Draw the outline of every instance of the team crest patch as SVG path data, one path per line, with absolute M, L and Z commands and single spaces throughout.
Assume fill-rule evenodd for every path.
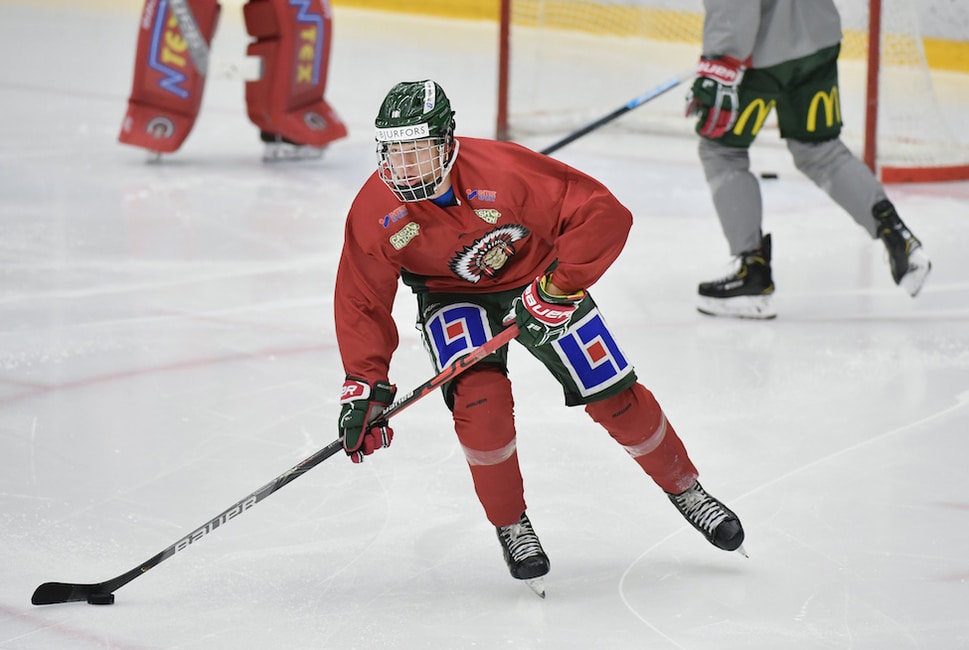
M 598 311 L 596 308 L 578 322 L 572 325 L 567 333 L 552 344 L 569 371 L 583 397 L 602 391 L 622 380 L 632 372 L 633 368 L 619 347 Z
M 521 225 L 513 224 L 496 228 L 477 240 L 471 245 L 466 247 L 451 260 L 449 267 L 457 276 L 471 283 L 478 283 L 483 276 L 492 277 L 500 270 L 515 253 L 515 243 L 519 241 L 530 234 L 529 230 Z
M 390 237 L 390 242 L 396 250 L 400 250 L 406 246 L 415 237 L 419 234 L 419 224 L 412 222 L 410 222 L 399 231 Z
M 501 215 L 500 212 L 494 209 L 475 209 L 474 211 L 479 218 L 492 225 L 496 224 Z
M 408 211 L 406 206 L 400 206 L 381 218 L 378 222 L 386 229 L 391 223 L 395 223 L 406 216 L 408 215 Z

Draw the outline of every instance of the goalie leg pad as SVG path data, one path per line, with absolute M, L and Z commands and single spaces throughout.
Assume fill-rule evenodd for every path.
M 139 27 L 139 34 L 135 60 L 133 86 L 119 137 L 120 142 L 162 153 L 171 153 L 179 148 L 192 129 L 200 107 L 205 81 L 204 72 L 197 69 L 169 0 L 146 0 Z M 188 6 L 207 45 L 210 44 L 216 29 L 220 8 L 216 0 L 187 0 Z
M 594 420 L 605 428 L 609 433 L 660 487 L 668 493 L 678 494 L 691 487 L 698 477 L 698 471 L 689 458 L 686 449 L 651 392 L 637 382 L 628 389 L 612 397 L 586 405 L 585 410 Z
M 248 46 L 247 53 L 263 59 L 263 75 L 259 80 L 246 82 L 246 99 L 249 118 L 263 133 L 279 137 L 293 144 L 320 147 L 347 135 L 346 125 L 324 99 L 331 45 L 332 19 L 328 0 L 251 0 L 243 7 L 247 32 L 257 40 Z
M 518 461 L 513 413 L 514 408 L 510 382 L 500 368 L 486 366 L 473 368 L 455 379 L 453 415 L 455 430 L 470 468 L 475 490 L 489 520 L 494 526 L 502 526 L 517 521 L 525 510 L 522 478 Z

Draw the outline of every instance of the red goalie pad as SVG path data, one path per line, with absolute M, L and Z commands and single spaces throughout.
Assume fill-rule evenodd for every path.
M 190 53 L 189 47 L 168 0 L 146 0 L 140 23 L 132 90 L 119 138 L 120 142 L 163 153 L 175 152 L 191 131 L 199 110 L 206 76 L 197 70 Z M 216 0 L 186 0 L 207 48 L 215 31 L 220 8 Z
M 296 144 L 320 147 L 347 135 L 347 129 L 342 121 L 324 99 L 331 43 L 331 14 L 328 0 L 251 0 L 243 7 L 247 32 L 256 39 L 247 49 L 248 55 L 262 57 L 264 74 L 258 81 L 246 82 L 246 97 L 248 114 L 252 122 L 264 132 L 280 136 Z

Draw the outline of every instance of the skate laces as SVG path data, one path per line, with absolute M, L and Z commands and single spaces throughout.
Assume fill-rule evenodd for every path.
M 681 512 L 689 521 L 709 535 L 713 535 L 717 527 L 730 515 L 719 502 L 704 491 L 698 483 L 681 495 L 672 495 L 673 502 Z
M 921 243 L 904 224 L 898 216 L 893 207 L 876 206 L 872 213 L 876 217 L 878 237 L 884 242 L 893 279 L 898 284 L 914 267 L 921 267 L 920 261 L 912 254 L 921 247 Z
M 762 265 L 766 267 L 770 266 L 763 248 L 759 248 L 743 252 L 733 257 L 725 266 L 724 276 L 710 283 L 711 284 L 722 284 L 747 277 L 750 267 L 754 265 Z
M 733 258 L 724 265 L 723 276 L 716 279 L 708 283 L 713 285 L 724 284 L 746 276 L 746 268 L 747 270 L 746 258 L 750 253 L 741 253 Z
M 529 557 L 544 553 L 538 538 L 531 525 L 529 520 L 523 515 L 521 520 L 517 523 L 507 526 L 498 527 L 499 537 L 514 561 L 519 562 Z
M 893 206 L 883 206 L 879 205 L 872 211 L 878 223 L 879 235 L 882 239 L 908 254 L 920 246 L 920 242 L 909 230 L 899 217 Z

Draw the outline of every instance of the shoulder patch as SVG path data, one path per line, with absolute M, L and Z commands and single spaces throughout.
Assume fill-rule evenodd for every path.
M 486 222 L 493 225 L 497 223 L 501 215 L 499 211 L 494 209 L 475 209 L 474 211 L 477 216 Z
M 419 233 L 419 225 L 413 221 L 407 224 L 399 231 L 390 237 L 390 242 L 396 250 L 400 250 L 412 241 Z
M 472 189 L 465 189 L 467 200 L 477 200 L 491 202 L 495 202 L 496 198 L 497 192 L 492 190 Z
M 385 228 L 389 227 L 392 224 L 407 216 L 408 211 L 406 206 L 402 205 L 380 218 L 379 223 Z

